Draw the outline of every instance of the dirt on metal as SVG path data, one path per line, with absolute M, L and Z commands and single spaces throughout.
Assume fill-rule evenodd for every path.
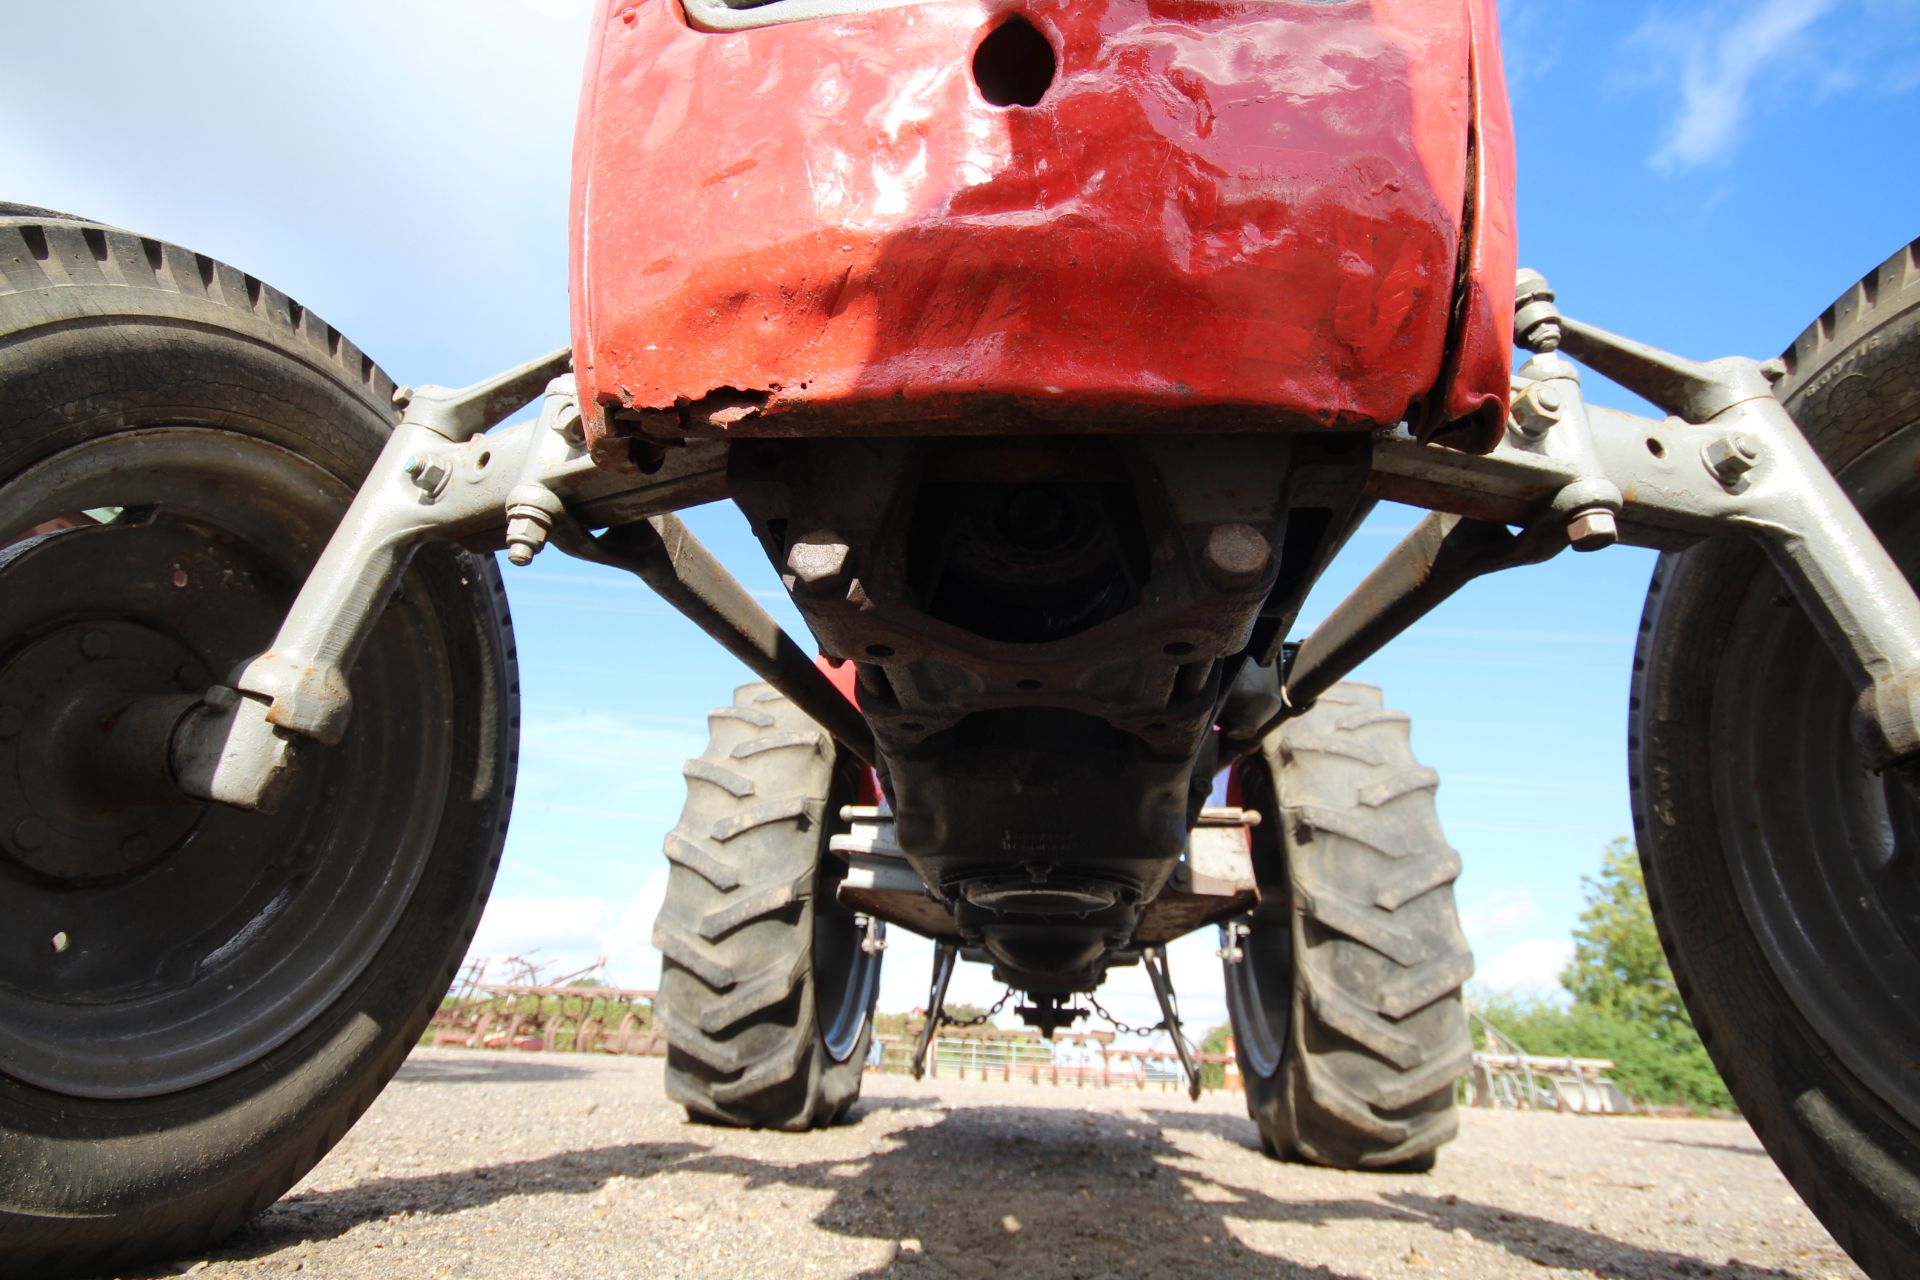
M 1805 1210 L 1741 1121 L 1604 1118 L 1470 1110 L 1432 1175 L 1354 1174 L 1273 1162 L 1263 1156 L 1238 1096 L 1215 1093 L 1192 1105 L 1179 1093 L 870 1076 L 852 1124 L 803 1136 L 694 1126 L 662 1095 L 659 1059 L 419 1050 L 361 1123 L 295 1190 L 220 1248 L 141 1275 L 363 1277 L 903 1276 L 1164 1277 L 1517 1280 L 1855 1280 L 1860 1274 Z

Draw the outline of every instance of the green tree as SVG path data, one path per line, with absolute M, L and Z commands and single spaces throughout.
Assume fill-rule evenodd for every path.
M 1638 854 L 1624 837 L 1607 846 L 1598 876 L 1583 877 L 1586 905 L 1573 936 L 1575 956 L 1559 977 L 1572 1002 L 1504 997 L 1476 1000 L 1476 1012 L 1532 1054 L 1610 1059 L 1616 1065 L 1611 1077 L 1632 1098 L 1651 1105 L 1683 1104 L 1697 1111 L 1731 1109 L 1733 1105 L 1683 1005 L 1654 924 Z
M 1638 854 L 1628 839 L 1618 837 L 1607 847 L 1598 877 L 1583 877 L 1587 905 L 1580 918 L 1581 927 L 1574 932 L 1575 956 L 1559 978 L 1577 1004 L 1647 1023 L 1664 1033 L 1681 1028 L 1693 1030 L 1655 929 Z
M 1204 1054 L 1219 1055 L 1226 1053 L 1231 1030 L 1230 1024 L 1221 1024 L 1210 1029 L 1201 1041 L 1200 1052 Z M 1209 1089 L 1224 1088 L 1225 1078 L 1224 1064 L 1201 1064 L 1200 1071 L 1203 1086 Z

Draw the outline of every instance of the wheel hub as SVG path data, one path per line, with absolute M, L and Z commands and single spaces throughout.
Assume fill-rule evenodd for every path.
M 164 742 L 147 743 L 155 758 L 144 772 L 125 759 L 113 732 L 142 699 L 161 692 L 192 694 L 207 683 L 204 667 L 179 641 L 138 623 L 100 621 L 58 627 L 0 665 L 0 853 L 41 876 L 79 883 L 122 874 L 157 862 L 191 829 L 202 808 L 165 785 Z
M 0 553 L 0 633 L 18 640 L 0 655 L 0 856 L 42 877 L 78 885 L 142 870 L 163 859 L 191 831 L 205 807 L 179 794 L 167 771 L 166 736 L 172 720 L 211 679 L 207 660 L 185 636 L 210 592 L 232 583 L 239 568 L 221 546 L 182 528 L 98 523 L 25 540 Z

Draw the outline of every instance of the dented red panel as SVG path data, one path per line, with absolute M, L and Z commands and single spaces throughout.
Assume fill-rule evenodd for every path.
M 944 0 L 729 33 L 693 31 L 670 0 L 614 0 L 602 10 L 575 147 L 574 342 L 584 398 L 597 433 L 608 409 L 676 410 L 695 428 L 738 432 L 1034 429 L 1034 419 L 1101 428 L 1356 425 L 1396 422 L 1437 393 L 1461 416 L 1506 390 L 1499 266 L 1511 258 L 1510 144 L 1478 173 L 1479 226 L 1467 243 L 1473 288 L 1449 386 L 1440 386 L 1461 247 L 1471 123 L 1504 126 L 1506 106 L 1497 77 L 1470 89 L 1470 50 L 1497 62 L 1486 0 L 1245 0 Z M 1048 36 L 1059 70 L 1037 107 L 993 107 L 979 95 L 970 65 L 978 41 L 1015 10 Z
M 1495 0 L 1471 0 L 1471 41 L 1475 94 L 1473 174 L 1476 188 L 1469 215 L 1469 254 L 1463 324 L 1455 356 L 1457 368 L 1445 401 L 1446 421 L 1460 425 L 1447 442 L 1481 451 L 1492 450 L 1505 431 L 1510 381 L 1517 246 L 1515 204 L 1516 161 L 1510 105 L 1506 95 Z

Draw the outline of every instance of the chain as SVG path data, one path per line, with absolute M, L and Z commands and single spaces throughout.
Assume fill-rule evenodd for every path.
M 1151 1026 L 1141 1027 L 1125 1023 L 1104 1009 L 1090 993 L 1084 997 L 1092 1010 L 1119 1033 L 1140 1036 L 1148 1036 L 1168 1029 L 1164 1020 Z
M 1014 993 L 1012 988 L 1008 986 L 999 1000 L 983 1014 L 968 1019 L 959 1019 L 948 1014 L 943 1006 L 940 1015 L 941 1024 L 957 1027 L 970 1027 L 985 1024 L 995 1015 L 1002 1010 Z

